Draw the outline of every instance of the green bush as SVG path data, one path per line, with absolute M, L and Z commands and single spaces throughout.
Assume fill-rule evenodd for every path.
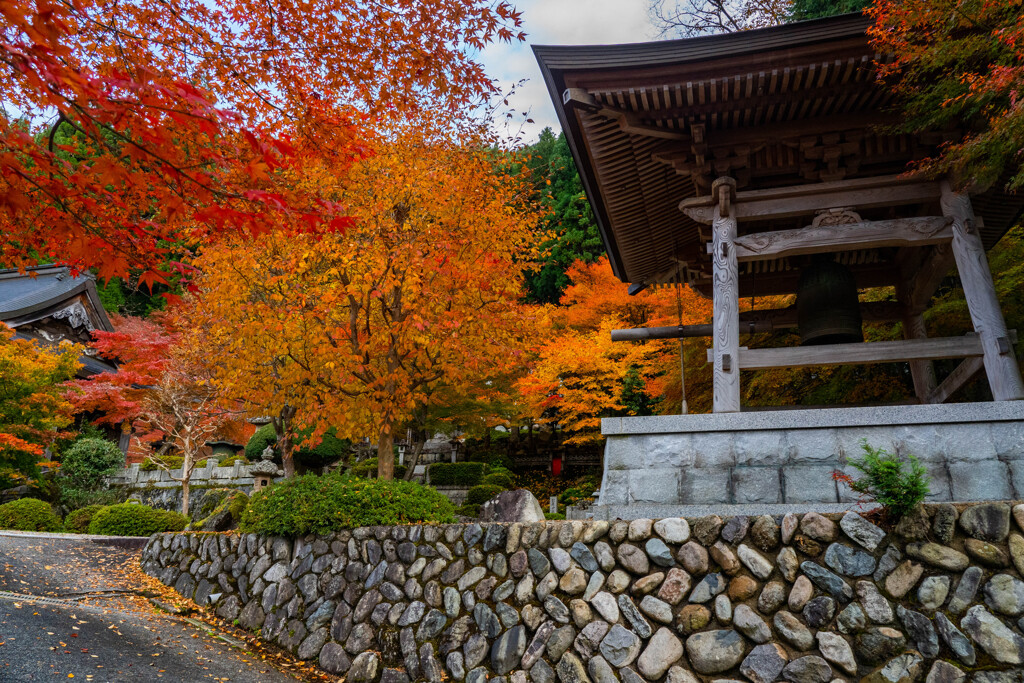
M 350 468 L 348 473 L 354 476 L 370 479 L 376 478 L 378 469 L 378 458 L 369 458 L 358 463 Z M 407 467 L 396 463 L 394 467 L 394 479 L 403 479 L 407 471 Z
M 87 506 L 73 511 L 68 514 L 65 519 L 65 527 L 67 532 L 83 534 L 88 532 L 88 528 L 95 513 L 102 509 L 105 506 L 96 504 Z
M 88 534 L 118 536 L 149 536 L 155 533 L 170 531 L 182 531 L 189 521 L 186 517 L 176 512 L 156 509 L 136 503 L 123 503 L 105 507 L 95 513 L 88 527 Z
M 331 428 L 323 436 L 321 441 L 317 446 L 310 448 L 302 446 L 293 450 L 293 460 L 296 464 L 307 468 L 318 469 L 337 462 L 345 457 L 351 450 L 351 441 L 337 438 L 335 429 Z M 259 428 L 253 435 L 245 447 L 245 457 L 252 462 L 258 461 L 264 451 L 268 445 L 274 449 L 275 461 L 282 462 L 277 450 L 277 437 L 273 424 L 268 424 Z M 304 430 L 296 434 L 294 441 L 298 444 L 313 431 Z
M 898 518 L 902 518 L 923 502 L 930 492 L 929 477 L 925 468 L 914 455 L 909 455 L 905 460 L 883 449 L 871 447 L 865 439 L 860 442 L 865 453 L 861 459 L 849 459 L 848 464 L 864 474 L 863 478 L 854 480 L 846 475 L 839 475 L 854 491 L 869 496 L 882 505 Z
M 0 529 L 50 532 L 64 530 L 60 519 L 49 504 L 44 501 L 33 498 L 23 498 L 0 505 Z
M 157 460 L 169 469 L 178 469 L 184 466 L 184 456 L 163 455 L 158 458 L 147 456 L 140 465 L 140 471 L 154 471 L 161 469 L 157 464 Z M 206 458 L 196 462 L 192 470 L 205 468 L 208 464 Z
M 479 516 L 480 504 L 471 504 L 467 503 L 456 509 L 456 514 L 463 517 L 477 518 Z
M 269 446 L 275 449 L 275 457 L 276 455 L 276 449 L 277 439 L 273 424 L 266 424 L 257 429 L 245 446 L 244 454 L 247 459 L 252 462 L 256 462 L 260 460 L 263 451 Z
M 429 466 L 430 484 L 438 486 L 465 486 L 470 487 L 480 484 L 487 468 L 486 464 L 481 462 L 459 462 L 457 463 L 434 463 Z
M 231 467 L 237 462 L 241 463 L 243 466 L 250 464 L 249 460 L 242 454 L 232 455 L 222 458 L 218 463 L 217 467 Z
M 566 520 L 565 514 L 561 513 L 557 513 L 547 512 L 544 517 L 548 520 Z
M 308 474 L 276 483 L 254 494 L 242 516 L 240 527 L 243 532 L 290 536 L 330 533 L 342 529 L 362 526 L 430 522 L 450 522 L 454 520 L 452 503 L 436 490 L 412 482 L 365 479 L 345 474 L 332 473 L 325 475 Z
M 482 504 L 490 500 L 499 493 L 506 489 L 499 486 L 483 484 L 468 489 L 466 501 L 467 504 Z
M 506 470 L 500 470 L 492 473 L 485 476 L 480 483 L 487 485 L 499 486 L 506 490 L 513 489 L 515 486 L 514 479 L 511 473 Z
M 90 505 L 111 503 L 116 499 L 117 493 L 107 489 L 104 478 L 117 473 L 124 466 L 125 456 L 115 443 L 101 438 L 87 437 L 78 439 L 63 455 L 57 478 L 61 503 L 70 508 L 76 508 Z

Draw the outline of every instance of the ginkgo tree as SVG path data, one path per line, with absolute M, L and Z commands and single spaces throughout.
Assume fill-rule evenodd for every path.
M 493 368 L 518 361 L 530 333 L 530 309 L 521 306 L 522 268 L 531 258 L 530 234 L 536 217 L 527 203 L 527 192 L 520 178 L 496 171 L 488 149 L 453 142 L 448 132 L 422 120 L 393 129 L 340 179 L 308 169 L 304 182 L 319 182 L 353 219 L 345 233 L 315 237 L 274 233 L 208 248 L 196 263 L 202 274 L 197 302 L 202 319 L 213 321 L 218 381 L 227 395 L 242 401 L 250 415 L 266 415 L 280 409 L 283 400 L 295 408 L 294 429 L 312 429 L 311 440 L 333 426 L 339 437 L 371 437 L 378 442 L 379 477 L 393 478 L 393 444 L 396 430 L 410 420 L 437 382 L 454 388 L 484 376 Z
M 188 270 L 183 257 L 227 234 L 256 234 L 271 228 L 296 232 L 339 230 L 346 225 L 345 210 L 313 185 L 296 185 L 289 172 L 316 163 L 339 173 L 363 152 L 363 130 L 379 116 L 403 115 L 429 106 L 457 126 L 457 112 L 475 106 L 494 87 L 472 54 L 493 40 L 523 40 L 518 12 L 504 0 L 388 0 L 372 3 L 350 0 L 284 3 L 243 0 L 132 2 L 6 0 L 0 4 L 0 102 L 0 230 L 5 236 L 0 258 L 18 266 L 53 260 L 97 269 L 103 278 L 136 272 L 144 283 L 164 281 L 170 270 Z

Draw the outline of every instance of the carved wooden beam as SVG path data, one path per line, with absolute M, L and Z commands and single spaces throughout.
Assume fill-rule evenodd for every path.
M 901 176 L 880 176 L 871 178 L 818 183 L 769 189 L 737 192 L 735 199 L 735 217 L 739 222 L 811 215 L 820 210 L 837 207 L 851 207 L 862 209 L 922 203 L 938 200 L 942 195 L 938 182 L 910 180 Z M 698 223 L 708 224 L 712 223 L 715 200 L 711 195 L 684 199 L 679 205 L 680 210 Z
M 894 246 L 917 246 L 944 243 L 952 240 L 952 219 L 945 217 L 919 217 L 877 221 L 871 221 L 829 226 L 809 226 L 798 229 L 758 233 L 738 237 L 735 242 L 739 261 L 769 260 L 783 257 L 858 249 Z
M 615 120 L 623 131 L 630 134 L 673 140 L 690 140 L 690 135 L 677 130 L 659 127 L 642 123 L 636 114 L 600 104 L 590 93 L 583 89 L 577 88 L 569 88 L 564 91 L 562 96 L 564 105 L 577 107 L 596 115 Z

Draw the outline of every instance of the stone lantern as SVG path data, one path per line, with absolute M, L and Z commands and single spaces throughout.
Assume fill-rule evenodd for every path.
M 261 460 L 249 468 L 249 473 L 254 478 L 253 489 L 254 493 L 263 489 L 273 482 L 274 478 L 283 474 L 272 461 L 273 455 L 273 449 L 269 446 L 261 453 Z

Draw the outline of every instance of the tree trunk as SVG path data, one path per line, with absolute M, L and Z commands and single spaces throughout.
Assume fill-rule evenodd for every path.
M 414 474 L 415 467 L 417 466 L 425 444 L 425 440 L 419 432 L 414 432 L 414 444 L 411 455 L 408 457 L 406 462 L 407 470 L 403 478 L 406 481 L 412 481 Z
M 534 424 L 531 419 L 528 425 L 528 438 L 527 436 L 528 450 L 532 457 L 536 457 L 537 453 L 537 448 L 535 439 L 534 428 Z
M 378 442 L 378 478 L 385 480 L 393 480 L 394 476 L 394 466 L 393 435 L 391 429 L 391 425 L 385 425 L 380 434 Z
M 295 415 L 296 409 L 290 406 L 286 405 L 281 410 L 277 418 L 272 418 L 272 422 L 274 426 L 277 439 L 278 450 L 281 455 L 284 474 L 285 478 L 292 478 L 295 474 L 295 470 L 292 451 L 292 446 L 289 436 L 291 418 Z
M 182 502 L 181 511 L 183 516 L 189 517 L 190 497 L 190 480 L 191 472 L 188 476 L 183 476 L 182 482 Z

